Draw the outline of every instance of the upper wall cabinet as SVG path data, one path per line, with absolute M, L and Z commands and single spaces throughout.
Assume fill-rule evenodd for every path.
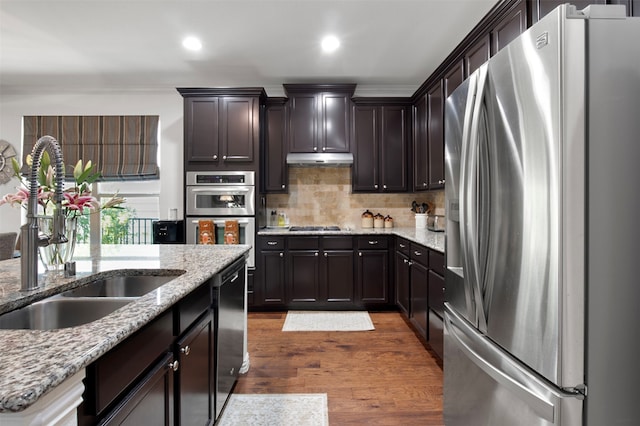
M 216 89 L 178 88 L 179 93 L 184 97 L 184 122 L 185 170 L 257 170 L 259 152 L 260 118 L 260 106 L 267 94 L 260 88 Z
M 438 80 L 429 90 L 427 94 L 428 117 L 427 124 L 428 146 L 428 185 L 429 189 L 438 189 L 443 188 L 445 183 L 444 176 L 444 110 L 443 87 L 442 80 Z
M 429 179 L 429 167 L 427 126 L 428 112 L 428 102 L 426 94 L 418 98 L 414 104 L 413 117 L 413 132 L 414 170 L 413 174 L 414 178 L 414 191 L 425 191 L 429 189 L 428 185 Z
M 408 170 L 409 122 L 409 99 L 398 99 L 394 100 L 381 98 L 359 98 L 354 100 L 353 113 L 353 126 L 352 141 L 354 157 L 352 185 L 354 192 L 406 192 L 409 187 L 408 178 L 409 174 Z
M 350 152 L 350 116 L 351 98 L 355 90 L 356 84 L 317 85 L 297 84 L 285 84 L 284 88 L 289 98 L 289 124 L 288 128 L 289 152 L 296 153 L 304 153 L 323 152 L 327 153 Z
M 526 0 L 520 0 L 515 2 L 511 8 L 503 15 L 492 29 L 490 33 L 491 43 L 491 54 L 493 55 L 506 46 L 510 42 L 516 38 L 527 29 L 527 15 Z
M 286 160 L 287 134 L 287 115 L 286 98 L 268 98 L 266 104 L 265 111 L 264 148 L 262 157 L 264 162 L 262 169 L 264 174 L 263 182 L 265 191 L 270 193 L 287 192 L 287 186 L 288 178 Z
M 476 41 L 466 52 L 464 56 L 465 70 L 465 76 L 467 77 L 471 74 L 489 59 L 491 55 L 490 46 L 490 37 L 488 33 Z

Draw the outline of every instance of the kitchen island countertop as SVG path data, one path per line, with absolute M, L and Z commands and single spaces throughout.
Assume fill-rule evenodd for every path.
M 395 235 L 443 253 L 445 248 L 445 232 L 435 232 L 425 229 L 418 229 L 414 227 L 395 227 L 393 228 L 348 228 L 337 231 L 291 231 L 286 228 L 281 229 L 273 228 L 264 228 L 259 230 L 258 235 L 284 235 L 288 236 L 303 235 L 378 235 Z
M 178 270 L 184 273 L 155 290 L 139 298 L 99 320 L 79 326 L 54 330 L 0 330 L 0 413 L 21 411 L 29 407 L 41 397 L 105 353 L 237 259 L 247 254 L 251 246 L 243 245 L 218 245 L 214 246 L 178 245 L 148 245 L 144 246 L 100 246 L 97 255 L 95 246 L 91 248 L 91 257 L 76 260 L 77 275 L 72 278 L 39 273 L 39 278 L 44 288 L 25 293 L 20 292 L 20 259 L 0 260 L 0 313 L 12 310 L 48 296 L 76 287 L 101 276 L 108 276 L 116 271 L 123 271 L 127 274 L 140 275 L 142 270 L 173 276 Z

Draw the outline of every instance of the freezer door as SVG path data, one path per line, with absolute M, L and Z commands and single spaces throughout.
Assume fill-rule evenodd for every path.
M 561 425 L 565 426 L 582 424 L 582 400 L 573 395 L 565 393 L 550 385 L 474 329 L 446 303 L 445 308 L 444 414 L 444 418 L 446 426 L 460 426 L 477 425 L 508 426 L 517 425 L 538 426 Z

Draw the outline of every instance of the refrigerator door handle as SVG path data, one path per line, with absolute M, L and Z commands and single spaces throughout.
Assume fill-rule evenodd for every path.
M 483 332 L 487 332 L 487 320 L 483 300 L 483 295 L 481 282 L 484 278 L 484 265 L 480 265 L 479 244 L 479 212 L 478 166 L 480 134 L 480 120 L 483 107 L 483 98 L 486 84 L 487 70 L 487 64 L 483 64 L 477 71 L 477 86 L 471 119 L 468 143 L 470 165 L 465 166 L 472 171 L 467 178 L 466 194 L 469 198 L 466 206 L 468 210 L 465 214 L 469 228 L 467 250 L 471 253 L 472 281 L 478 327 Z
M 498 367 L 474 350 L 466 341 L 472 339 L 466 335 L 477 333 L 470 329 L 465 331 L 464 328 L 468 327 L 461 318 L 456 318 L 455 313 L 454 315 L 448 307 L 445 315 L 445 328 L 448 332 L 448 335 L 463 353 L 478 367 L 495 380 L 499 384 L 507 388 L 521 399 L 542 418 L 553 424 L 556 416 L 554 403 L 558 396 L 548 391 L 550 398 L 546 399 L 538 393 L 534 392 L 531 388 L 526 385 L 531 383 L 522 383 L 531 374 L 514 365 L 506 359 L 501 359 L 503 368 Z M 506 369 L 511 370 L 512 376 L 505 373 Z M 490 346 L 494 344 L 482 342 L 485 345 Z M 478 335 L 482 340 L 486 339 L 482 336 Z M 521 381 L 516 380 L 515 377 L 521 379 Z

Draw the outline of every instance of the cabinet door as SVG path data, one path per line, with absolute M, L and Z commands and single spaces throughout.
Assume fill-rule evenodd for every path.
M 285 301 L 285 260 L 284 251 L 260 251 L 260 269 L 262 272 L 260 291 L 255 293 L 255 298 L 258 304 L 267 305 L 284 305 Z
M 180 425 L 207 425 L 212 419 L 212 411 L 213 375 L 212 371 L 214 357 L 212 351 L 213 346 L 212 341 L 214 335 L 212 314 L 210 310 L 186 335 L 177 342 L 176 349 L 176 355 L 179 361 L 179 367 L 177 381 L 176 410 Z
M 410 283 L 410 265 L 408 257 L 399 251 L 396 251 L 395 272 L 396 303 L 408 319 L 410 312 L 410 293 L 409 289 Z
M 411 268 L 410 279 L 411 284 L 410 289 L 411 300 L 410 305 L 410 321 L 422 336 L 426 339 L 428 338 L 428 269 L 422 265 L 416 262 L 412 262 Z
M 239 162 L 250 163 L 254 161 L 254 153 L 257 146 L 258 136 L 258 99 L 251 97 L 222 97 L 221 125 L 221 142 L 223 149 L 223 156 L 222 160 L 225 162 Z
M 465 77 L 469 76 L 490 58 L 490 40 L 489 33 L 477 41 L 474 45 L 469 48 L 465 54 L 464 61 L 465 59 Z
M 319 289 L 319 250 L 289 250 L 287 256 L 288 268 L 287 293 L 287 304 L 294 304 L 301 305 L 310 304 L 318 302 L 320 298 Z
M 407 171 L 408 151 L 406 120 L 407 109 L 403 106 L 381 106 L 381 127 L 380 125 L 381 136 L 379 140 L 380 148 L 380 183 L 384 192 L 402 192 L 408 190 L 408 175 Z
M 329 153 L 334 152 L 349 152 L 350 144 L 349 145 L 350 121 L 350 96 L 343 93 L 322 93 L 320 96 L 321 107 L 320 126 L 318 130 L 321 139 L 319 150 Z
M 428 186 L 429 177 L 428 172 L 428 147 L 427 128 L 428 110 L 427 95 L 420 97 L 414 106 L 414 191 L 425 191 L 429 189 Z
M 430 189 L 442 188 L 444 185 L 444 120 L 443 103 L 442 80 L 439 80 L 428 92 L 427 98 L 428 100 L 428 121 L 427 125 L 428 137 L 428 184 Z
M 185 137 L 186 153 L 186 162 L 207 162 L 216 163 L 219 158 L 219 101 L 217 97 L 199 97 L 195 98 L 185 98 L 184 103 Z
M 451 67 L 445 74 L 443 83 L 444 95 L 445 100 L 465 79 L 463 62 L 464 61 L 460 60 Z
M 491 39 L 491 55 L 495 54 L 527 29 L 527 25 L 526 0 L 519 0 L 500 20 L 491 31 L 490 37 Z
M 387 250 L 358 250 L 357 271 L 358 301 L 365 305 L 385 304 L 389 303 L 388 286 L 389 288 L 389 255 Z
M 161 358 L 133 390 L 113 410 L 100 424 L 107 425 L 128 425 L 135 426 L 147 424 L 169 426 L 174 424 L 174 358 L 173 353 L 169 352 Z
M 329 305 L 333 304 L 350 303 L 354 303 L 354 255 L 352 250 L 325 250 L 323 253 L 323 276 L 324 288 L 326 288 L 326 297 L 323 297 Z
M 318 109 L 318 95 L 311 93 L 309 94 L 297 94 L 290 98 L 289 143 L 289 152 L 295 153 L 314 152 L 318 151 L 318 144 L 317 133 L 319 112 Z
M 377 129 L 379 108 L 375 106 L 356 105 L 354 108 L 354 162 L 352 172 L 352 187 L 354 191 L 361 191 L 378 192 L 378 133 Z
M 282 103 L 275 105 L 267 105 L 265 115 L 265 123 L 266 127 L 265 136 L 264 184 L 266 192 L 287 192 L 287 186 L 286 185 L 288 180 L 287 176 L 286 155 L 287 148 L 286 129 L 286 106 Z

